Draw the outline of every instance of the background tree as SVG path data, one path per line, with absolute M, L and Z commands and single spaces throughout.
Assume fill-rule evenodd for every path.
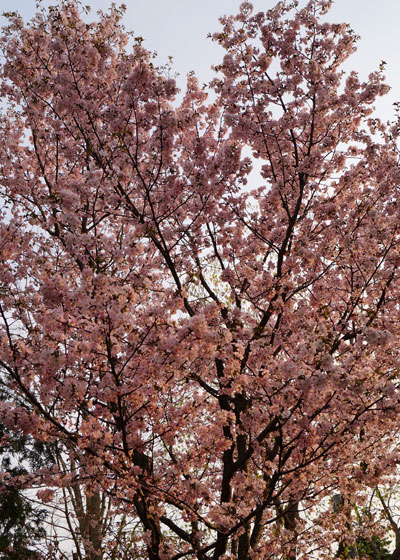
M 339 513 L 344 507 L 348 521 L 347 525 L 348 529 L 348 535 L 347 540 L 342 540 L 337 547 L 335 558 L 365 558 L 379 560 L 388 560 L 395 557 L 396 551 L 391 554 L 389 550 L 391 540 L 388 536 L 388 528 L 386 524 L 382 522 L 382 518 L 373 506 L 374 490 L 369 501 L 368 505 L 360 510 L 357 506 L 351 507 L 348 503 L 346 504 L 340 494 L 335 494 L 332 501 L 334 513 Z M 351 519 L 352 515 L 356 517 L 357 522 L 352 524 Z M 352 542 L 349 546 L 349 535 Z M 354 536 L 350 534 L 354 531 Z
M 78 560 L 133 560 L 131 549 L 136 537 L 135 522 L 124 512 L 116 509 L 110 497 L 100 492 L 87 492 L 84 481 L 75 479 L 76 463 L 69 459 L 58 445 L 35 441 L 29 436 L 17 430 L 11 415 L 8 419 L 8 425 L 0 424 L 0 457 L 1 473 L 0 496 L 0 559 L 5 560 L 24 558 L 55 560 L 66 560 L 74 549 Z M 48 489 L 37 474 L 56 464 L 59 476 L 69 480 L 68 484 Z M 12 400 L 17 401 L 18 397 L 10 393 L 5 385 L 2 385 L 2 401 Z
M 44 512 L 33 508 L 31 502 L 14 486 L 5 487 L 3 486 L 0 493 L 0 558 L 3 560 L 16 560 L 22 558 L 35 560 L 43 557 L 38 551 L 41 547 L 40 544 L 45 534 L 45 530 L 43 525 L 44 517 Z
M 330 1 L 312 0 L 303 8 L 282 1 L 266 13 L 254 14 L 246 1 L 237 16 L 222 18 L 222 30 L 213 37 L 227 51 L 213 83 L 216 101 L 206 104 L 207 94 L 191 75 L 181 104 L 176 103 L 176 86 L 167 69 L 158 69 L 138 39 L 129 51 L 116 7 L 90 25 L 81 19 L 76 2 L 65 2 L 41 12 L 28 26 L 13 14 L 1 40 L 4 57 L 1 91 L 7 105 L 0 122 L 0 179 L 2 198 L 0 292 L 0 367 L 18 401 L 3 403 L 0 417 L 39 441 L 58 446 L 77 465 L 72 479 L 55 465 L 37 474 L 43 484 L 67 487 L 81 482 L 90 496 L 104 494 L 141 524 L 131 554 L 151 560 L 241 558 L 331 558 L 330 543 L 347 542 L 351 519 L 344 512 L 332 513 L 328 498 L 335 492 L 359 506 L 368 498 L 368 489 L 389 474 L 400 457 L 396 448 L 398 401 L 399 276 L 398 159 L 392 133 L 371 115 L 373 101 L 388 90 L 378 70 L 363 84 L 354 72 L 344 76 L 340 66 L 355 48 L 355 35 L 345 26 L 324 21 Z M 259 173 L 241 152 L 245 147 L 260 162 Z
M 45 527 L 46 513 L 44 509 L 34 505 L 24 493 L 25 484 L 21 483 L 21 479 L 29 475 L 29 468 L 37 468 L 42 463 L 43 451 L 40 447 L 33 445 L 29 438 L 20 433 L 12 431 L 5 425 L 0 423 L 0 465 L 1 471 L 0 494 L 0 560 L 15 560 L 23 558 L 37 560 L 43 557 L 39 551 L 43 549 L 43 540 L 45 536 Z

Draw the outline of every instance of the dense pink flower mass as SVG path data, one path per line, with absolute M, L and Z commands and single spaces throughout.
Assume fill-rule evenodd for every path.
M 131 47 L 115 7 L 91 24 L 82 21 L 77 4 L 68 1 L 42 12 L 28 26 L 12 14 L 2 36 L 1 93 L 5 102 L 0 123 L 1 247 L 0 367 L 9 398 L 0 405 L 0 421 L 41 441 L 56 443 L 77 467 L 68 477 L 54 467 L 37 472 L 37 482 L 50 488 L 71 484 L 72 477 L 85 484 L 88 494 L 100 490 L 112 497 L 115 508 L 139 520 L 132 558 L 180 560 L 332 558 L 331 544 L 352 538 L 350 509 L 333 512 L 331 496 L 338 493 L 349 507 L 362 504 L 369 490 L 390 474 L 400 459 L 395 443 L 397 437 L 400 306 L 400 179 L 395 128 L 387 128 L 372 116 L 374 99 L 388 91 L 379 70 L 363 84 L 356 73 L 342 74 L 341 64 L 353 52 L 356 38 L 349 27 L 325 22 L 330 1 L 312 0 L 302 9 L 283 1 L 265 13 L 253 14 L 251 4 L 244 2 L 238 15 L 221 19 L 222 30 L 213 36 L 226 51 L 213 82 L 213 103 L 191 75 L 181 103 L 176 102 L 176 84 L 137 40 Z M 46 502 L 52 499 L 52 491 L 40 491 Z

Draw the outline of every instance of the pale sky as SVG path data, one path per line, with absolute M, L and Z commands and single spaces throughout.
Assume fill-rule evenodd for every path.
M 145 39 L 144 46 L 150 50 L 158 52 L 160 64 L 167 62 L 169 56 L 174 57 L 174 70 L 180 74 L 179 84 L 184 85 L 186 73 L 194 69 L 201 83 L 207 82 L 212 78 L 211 65 L 220 62 L 222 50 L 207 38 L 207 33 L 217 31 L 219 27 L 218 17 L 226 13 L 236 13 L 242 0 L 125 0 L 127 11 L 124 21 L 126 28 Z M 392 88 L 391 93 L 378 103 L 378 116 L 386 120 L 392 118 L 393 112 L 392 103 L 400 99 L 400 0 L 336 0 L 329 16 L 330 21 L 349 23 L 357 34 L 361 36 L 357 52 L 347 64 L 347 68 L 357 70 L 363 78 L 367 78 L 369 72 L 377 68 L 383 59 L 387 62 L 386 70 L 387 82 Z M 0 0 L 0 11 L 18 11 L 26 19 L 31 17 L 35 10 L 35 0 Z M 112 0 L 83 0 L 83 4 L 91 5 L 93 17 L 97 9 L 107 9 Z M 275 4 L 275 0 L 252 0 L 256 11 L 267 10 Z M 44 0 L 43 5 L 56 4 L 55 0 L 51 1 Z

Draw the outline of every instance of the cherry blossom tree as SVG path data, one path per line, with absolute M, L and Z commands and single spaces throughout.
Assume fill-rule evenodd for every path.
M 1 246 L 0 371 L 15 399 L 0 403 L 0 421 L 8 427 L 58 447 L 65 463 L 77 465 L 69 474 L 56 466 L 39 470 L 29 481 L 49 487 L 42 499 L 51 500 L 51 488 L 84 485 L 87 496 L 107 495 L 117 509 L 137 520 L 138 528 L 130 545 L 131 557 L 155 560 L 199 559 L 332 558 L 334 544 L 357 538 L 348 508 L 361 505 L 383 476 L 389 477 L 399 459 L 397 436 L 400 303 L 399 172 L 395 127 L 389 129 L 373 116 L 373 101 L 388 90 L 380 68 L 363 83 L 355 72 L 344 74 L 342 64 L 354 52 L 356 37 L 347 25 L 326 23 L 330 0 L 312 0 L 303 6 L 283 1 L 265 13 L 253 14 L 251 4 L 244 2 L 237 16 L 221 18 L 222 29 L 213 37 L 226 51 L 212 84 L 213 102 L 191 74 L 180 101 L 169 68 L 157 68 L 153 56 L 123 30 L 120 10 L 114 7 L 89 24 L 73 0 L 42 11 L 27 25 L 14 13 L 2 35 L 1 93 L 4 101 L 0 124 Z M 331 497 L 339 493 L 345 506 L 333 512 Z

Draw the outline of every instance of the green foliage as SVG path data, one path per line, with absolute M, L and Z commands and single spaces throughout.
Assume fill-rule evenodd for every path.
M 34 509 L 30 503 L 16 487 L 3 487 L 0 491 L 0 560 L 39 560 L 40 554 L 34 550 L 34 546 L 44 535 L 43 523 L 45 518 L 44 510 Z
M 4 482 L 0 483 L 0 560 L 39 560 L 41 556 L 37 549 L 37 543 L 46 535 L 43 525 L 46 515 L 45 509 L 34 507 L 24 494 L 18 481 L 18 477 L 27 474 L 29 470 L 39 468 L 48 461 L 48 452 L 44 446 L 23 435 L 20 431 L 13 431 L 0 422 L 0 469 L 5 474 Z
M 392 557 L 387 547 L 391 542 L 385 538 L 381 539 L 376 536 L 372 536 L 372 538 L 359 537 L 357 540 L 356 546 L 349 546 L 342 543 L 339 548 L 337 558 L 348 559 L 352 558 L 374 560 L 388 560 Z
M 375 536 L 370 539 L 362 538 L 357 539 L 357 547 L 358 557 L 363 558 L 368 558 L 372 560 L 390 560 L 391 555 L 388 549 L 389 541 L 387 538 L 381 539 Z

